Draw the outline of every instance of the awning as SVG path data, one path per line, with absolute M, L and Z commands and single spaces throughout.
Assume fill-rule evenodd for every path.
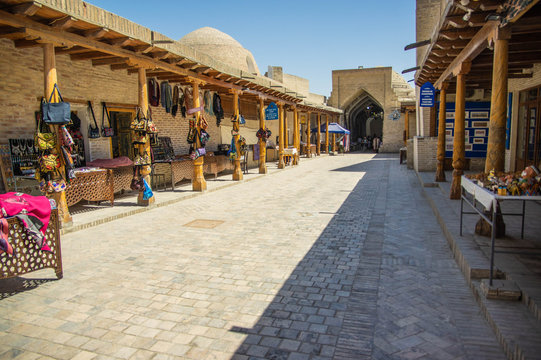
M 350 134 L 350 131 L 344 128 L 337 123 L 330 123 L 329 126 L 329 133 L 340 134 Z M 326 124 L 322 124 L 320 128 L 320 132 L 326 133 Z M 312 128 L 310 132 L 315 133 L 317 132 L 317 128 Z

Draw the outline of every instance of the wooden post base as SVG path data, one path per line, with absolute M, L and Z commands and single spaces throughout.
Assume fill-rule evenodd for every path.
M 72 217 L 67 206 L 67 200 L 66 202 L 65 192 L 56 192 L 52 194 L 52 197 L 56 202 L 59 213 L 59 218 L 62 229 L 63 228 L 71 226 L 73 222 Z
M 207 189 L 207 185 L 206 181 L 204 177 L 203 170 L 204 159 L 205 158 L 201 157 L 199 158 L 194 160 L 194 176 L 192 182 L 192 190 L 201 192 L 206 190 Z
M 259 167 L 259 174 L 267 174 L 267 168 L 266 164 L 262 163 L 261 163 Z
M 298 156 L 296 153 L 294 156 L 293 154 L 293 165 L 298 165 L 299 161 Z
M 455 200 L 459 200 L 461 197 L 461 176 L 463 175 L 463 171 L 455 169 L 454 171 L 453 169 L 453 176 L 450 193 L 450 199 Z
M 502 213 L 498 203 L 496 211 L 495 232 L 495 237 L 500 238 L 505 237 L 506 226 L 504 222 Z M 490 237 L 492 229 L 489 223 L 480 217 L 475 227 L 475 233 L 482 236 Z M 492 219 L 492 211 L 485 211 L 485 215 L 490 219 Z
M 436 182 L 445 182 L 446 180 L 444 169 L 444 162 L 438 160 L 437 165 L 437 167 L 435 179 Z
M 234 160 L 234 166 L 233 179 L 234 181 L 238 181 L 243 180 L 243 175 L 240 163 L 240 159 L 236 160 Z
M 278 169 L 284 169 L 285 167 L 285 165 L 284 160 L 282 155 L 280 155 L 278 165 Z

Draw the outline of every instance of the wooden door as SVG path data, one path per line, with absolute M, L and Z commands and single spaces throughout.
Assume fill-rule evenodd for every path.
M 135 111 L 128 109 L 115 109 L 110 111 L 111 125 L 114 130 L 114 135 L 111 140 L 113 158 L 124 156 L 128 157 L 133 160 L 134 155 L 132 141 L 133 143 L 132 132 L 130 129 L 130 125 L 135 115 Z

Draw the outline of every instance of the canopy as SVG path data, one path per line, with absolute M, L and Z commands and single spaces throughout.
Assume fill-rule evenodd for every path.
M 337 123 L 330 123 L 329 126 L 329 133 L 340 134 L 350 134 L 350 131 L 344 128 Z M 325 133 L 326 131 L 326 124 L 321 124 L 320 131 L 321 132 Z M 315 133 L 317 132 L 317 128 L 312 128 L 310 132 Z

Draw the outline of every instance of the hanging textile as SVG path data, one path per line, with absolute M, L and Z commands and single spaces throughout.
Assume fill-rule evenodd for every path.
M 148 81 L 148 97 L 150 105 L 154 106 L 158 106 L 159 105 L 160 97 L 160 88 L 157 82 L 154 78 L 150 78 Z
M 175 117 L 177 113 L 179 105 L 179 89 L 178 85 L 174 85 L 173 88 L 172 102 L 171 113 L 173 117 Z
M 221 99 L 218 93 L 214 93 L 213 98 L 213 111 L 216 117 L 216 126 L 220 126 L 221 121 L 224 117 L 224 112 L 221 103 Z
M 172 91 L 171 86 L 168 81 L 163 81 L 160 86 L 161 90 L 161 97 L 162 107 L 166 110 L 167 114 L 171 112 L 172 100 Z

